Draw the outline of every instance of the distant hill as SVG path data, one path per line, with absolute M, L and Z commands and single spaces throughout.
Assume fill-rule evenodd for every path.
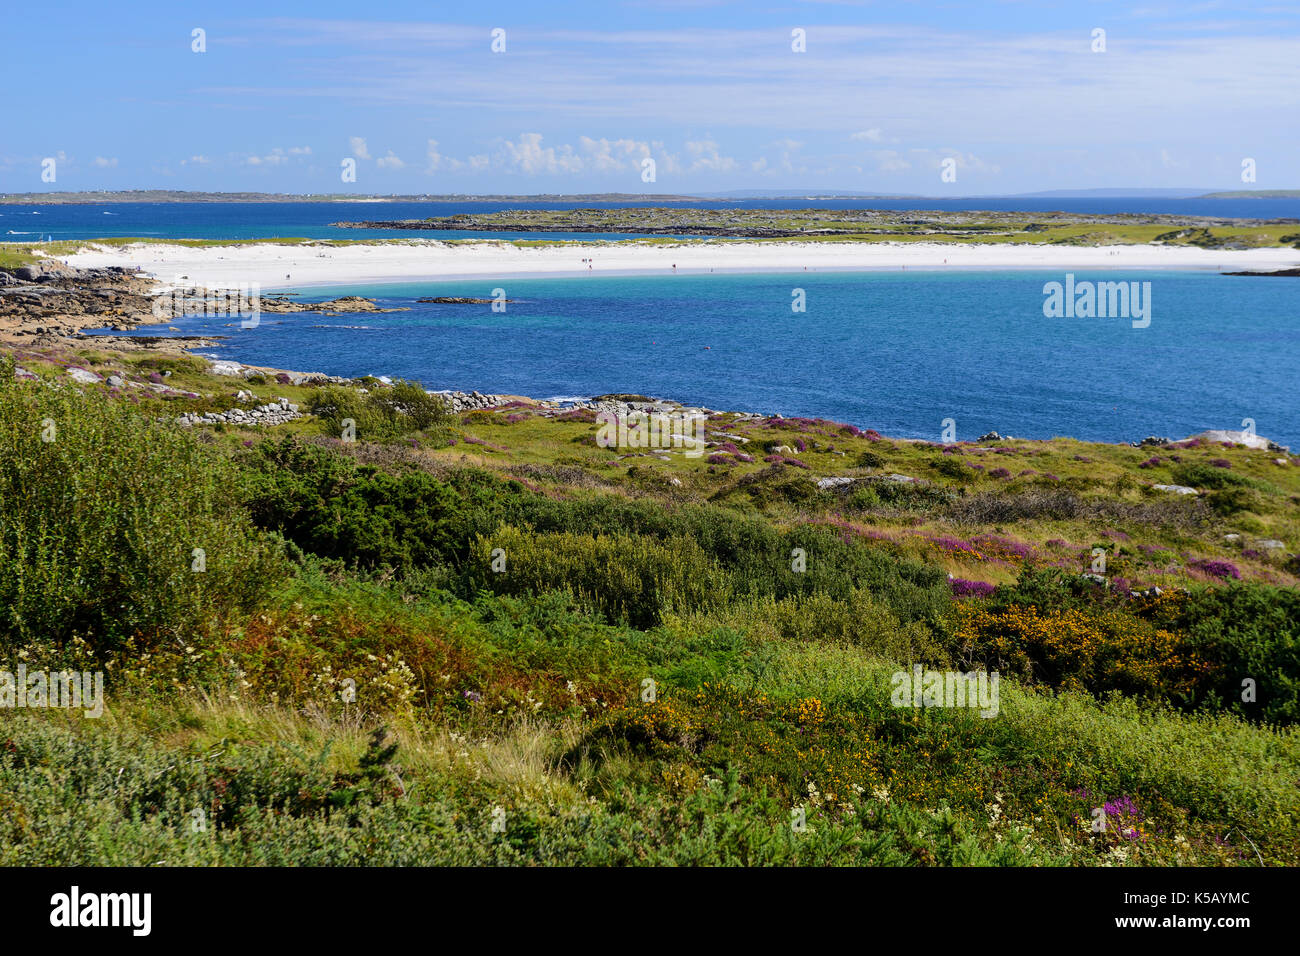
M 1263 198 L 1271 199 L 1288 198 L 1300 198 L 1300 190 L 1242 190 L 1240 191 L 1227 191 L 1207 194 L 1199 198 L 1220 199 L 1240 199 Z
M 747 189 L 717 192 L 705 194 L 704 198 L 721 199 L 725 200 L 794 198 L 799 199 L 868 199 L 909 200 L 929 198 L 916 194 L 883 194 L 879 193 L 830 189 Z
M 1201 197 L 1206 193 L 1207 189 L 1185 188 L 1155 188 L 1139 187 L 1132 188 L 1063 189 L 1013 194 L 1002 198 L 1161 198 L 1172 199 Z

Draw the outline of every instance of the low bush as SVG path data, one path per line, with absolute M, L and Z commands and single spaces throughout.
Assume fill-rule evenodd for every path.
M 449 425 L 454 420 L 450 408 L 444 398 L 426 393 L 416 382 L 399 381 L 387 387 L 381 385 L 364 394 L 355 389 L 332 386 L 318 391 L 310 399 L 308 410 L 318 418 L 323 432 L 334 437 L 344 436 L 350 421 L 355 439 L 363 441 L 384 441 L 412 433 Z
M 0 645 L 9 651 L 28 643 L 59 647 L 79 636 L 96 652 L 115 653 L 130 639 L 142 652 L 162 642 L 192 642 L 210 630 L 213 621 L 255 606 L 284 574 L 278 543 L 256 532 L 243 509 L 241 485 L 225 457 L 179 427 L 151 421 L 131 405 L 76 391 L 14 380 L 11 360 L 0 360 Z

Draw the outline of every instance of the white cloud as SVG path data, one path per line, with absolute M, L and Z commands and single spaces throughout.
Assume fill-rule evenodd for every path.
M 736 159 L 719 154 L 718 143 L 710 139 L 697 141 L 688 141 L 686 145 L 687 151 L 694 157 L 689 171 L 707 170 L 712 171 L 730 171 L 737 167 Z
M 877 170 L 881 172 L 898 172 L 909 169 L 911 165 L 899 152 L 892 150 L 877 150 L 870 155 L 877 161 Z
M 376 160 L 376 166 L 380 168 L 397 169 L 401 169 L 405 167 L 405 162 L 395 155 L 391 149 L 384 156 Z
M 661 173 L 676 174 L 683 172 L 683 168 L 677 155 L 668 150 L 665 142 L 656 140 L 650 143 L 652 154 L 656 161 L 657 171 Z
M 181 160 L 180 165 L 210 165 L 211 161 L 209 158 L 203 155 L 196 155 L 184 160 Z
M 582 135 L 579 140 L 579 146 L 591 168 L 597 171 L 626 170 L 639 168 L 640 160 L 652 154 L 648 143 L 625 138 L 613 140 L 603 138 L 595 139 Z
M 933 167 L 940 168 L 944 159 L 951 158 L 956 160 L 956 164 L 959 169 L 997 175 L 1001 172 L 1000 166 L 988 162 L 973 154 L 953 149 L 930 150 L 926 149 L 914 149 L 910 152 L 926 157 L 926 162 Z
M 115 157 L 113 158 L 97 157 L 93 160 L 93 165 L 102 168 L 112 168 L 118 166 L 118 159 Z
M 358 159 L 366 160 L 371 159 L 365 138 L 358 136 L 351 136 L 349 140 L 350 147 L 354 157 Z
M 790 173 L 794 171 L 794 163 L 795 156 L 804 146 L 804 142 L 788 138 L 784 138 L 770 143 L 767 147 L 776 149 L 778 153 L 778 158 L 775 164 L 774 171 Z
M 530 175 L 580 172 L 583 167 L 582 159 L 574 154 L 572 147 L 566 144 L 558 147 L 545 147 L 541 145 L 543 137 L 541 133 L 522 133 L 517 142 L 504 141 L 498 156 L 504 168 Z
M 871 129 L 855 132 L 850 135 L 850 140 L 859 141 L 877 142 L 882 142 L 882 130 L 878 128 L 871 128 Z
M 267 155 L 261 156 L 254 155 L 246 157 L 243 161 L 245 165 L 254 166 L 280 166 L 289 163 L 292 157 L 299 157 L 311 155 L 311 147 L 292 147 L 288 149 L 281 147 L 274 147 Z M 196 156 L 187 161 L 182 161 L 182 166 L 187 162 L 199 165 L 206 165 L 209 161 L 206 157 Z

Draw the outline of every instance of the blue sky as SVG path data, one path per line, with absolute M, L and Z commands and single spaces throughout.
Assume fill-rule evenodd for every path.
M 1291 2 L 855 2 L 741 3 L 680 0 L 613 0 L 566 2 L 248 2 L 95 2 L 42 4 L 0 47 L 0 74 L 11 94 L 0 134 L 0 192 L 139 188 L 378 193 L 703 192 L 736 189 L 835 189 L 944 196 L 1100 187 L 1298 188 L 1300 179 L 1300 7 Z M 1240 169 L 1244 158 L 1256 160 L 1257 182 L 1243 186 Z M 55 158 L 56 182 L 41 182 L 42 159 Z M 344 159 L 356 161 L 356 183 L 340 181 Z M 642 182 L 642 159 L 655 159 L 655 182 Z M 193 30 L 205 30 L 206 53 L 191 51 Z M 505 53 L 491 52 L 494 28 L 505 30 Z M 794 29 L 806 31 L 806 53 L 791 50 Z M 955 160 L 956 182 L 941 180 L 943 160 Z M 1105 52 L 1092 51 L 1097 28 L 1105 30 Z

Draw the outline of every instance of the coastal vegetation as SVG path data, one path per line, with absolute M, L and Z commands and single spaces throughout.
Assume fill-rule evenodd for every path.
M 0 654 L 12 668 L 105 672 L 105 716 L 36 708 L 5 710 L 0 730 L 0 858 L 5 864 L 206 865 L 467 864 L 1300 865 L 1300 470 L 1290 454 L 1198 439 L 1145 447 L 1004 439 L 946 444 L 895 440 L 840 422 L 721 413 L 708 417 L 708 453 L 600 447 L 594 410 L 518 401 L 456 413 L 411 382 L 297 383 L 270 375 L 233 382 L 186 354 L 52 348 L 11 350 L 0 363 Z M 912 666 L 1000 673 L 997 716 L 962 708 L 896 706 L 891 687 Z M 306 413 L 274 427 L 179 427 L 181 414 L 283 398 Z M 73 368 L 96 373 L 104 384 L 71 381 Z
M 461 230 L 498 232 L 617 233 L 724 239 L 874 242 L 1021 243 L 1095 246 L 1152 243 L 1222 249 L 1240 249 L 1300 245 L 1300 224 L 1293 220 L 1255 220 L 1134 213 L 1095 215 L 1058 212 L 989 211 L 898 211 L 871 209 L 820 210 L 714 209 L 691 207 L 646 207 L 527 210 L 464 214 L 415 220 L 336 222 L 339 227 L 425 231 Z

